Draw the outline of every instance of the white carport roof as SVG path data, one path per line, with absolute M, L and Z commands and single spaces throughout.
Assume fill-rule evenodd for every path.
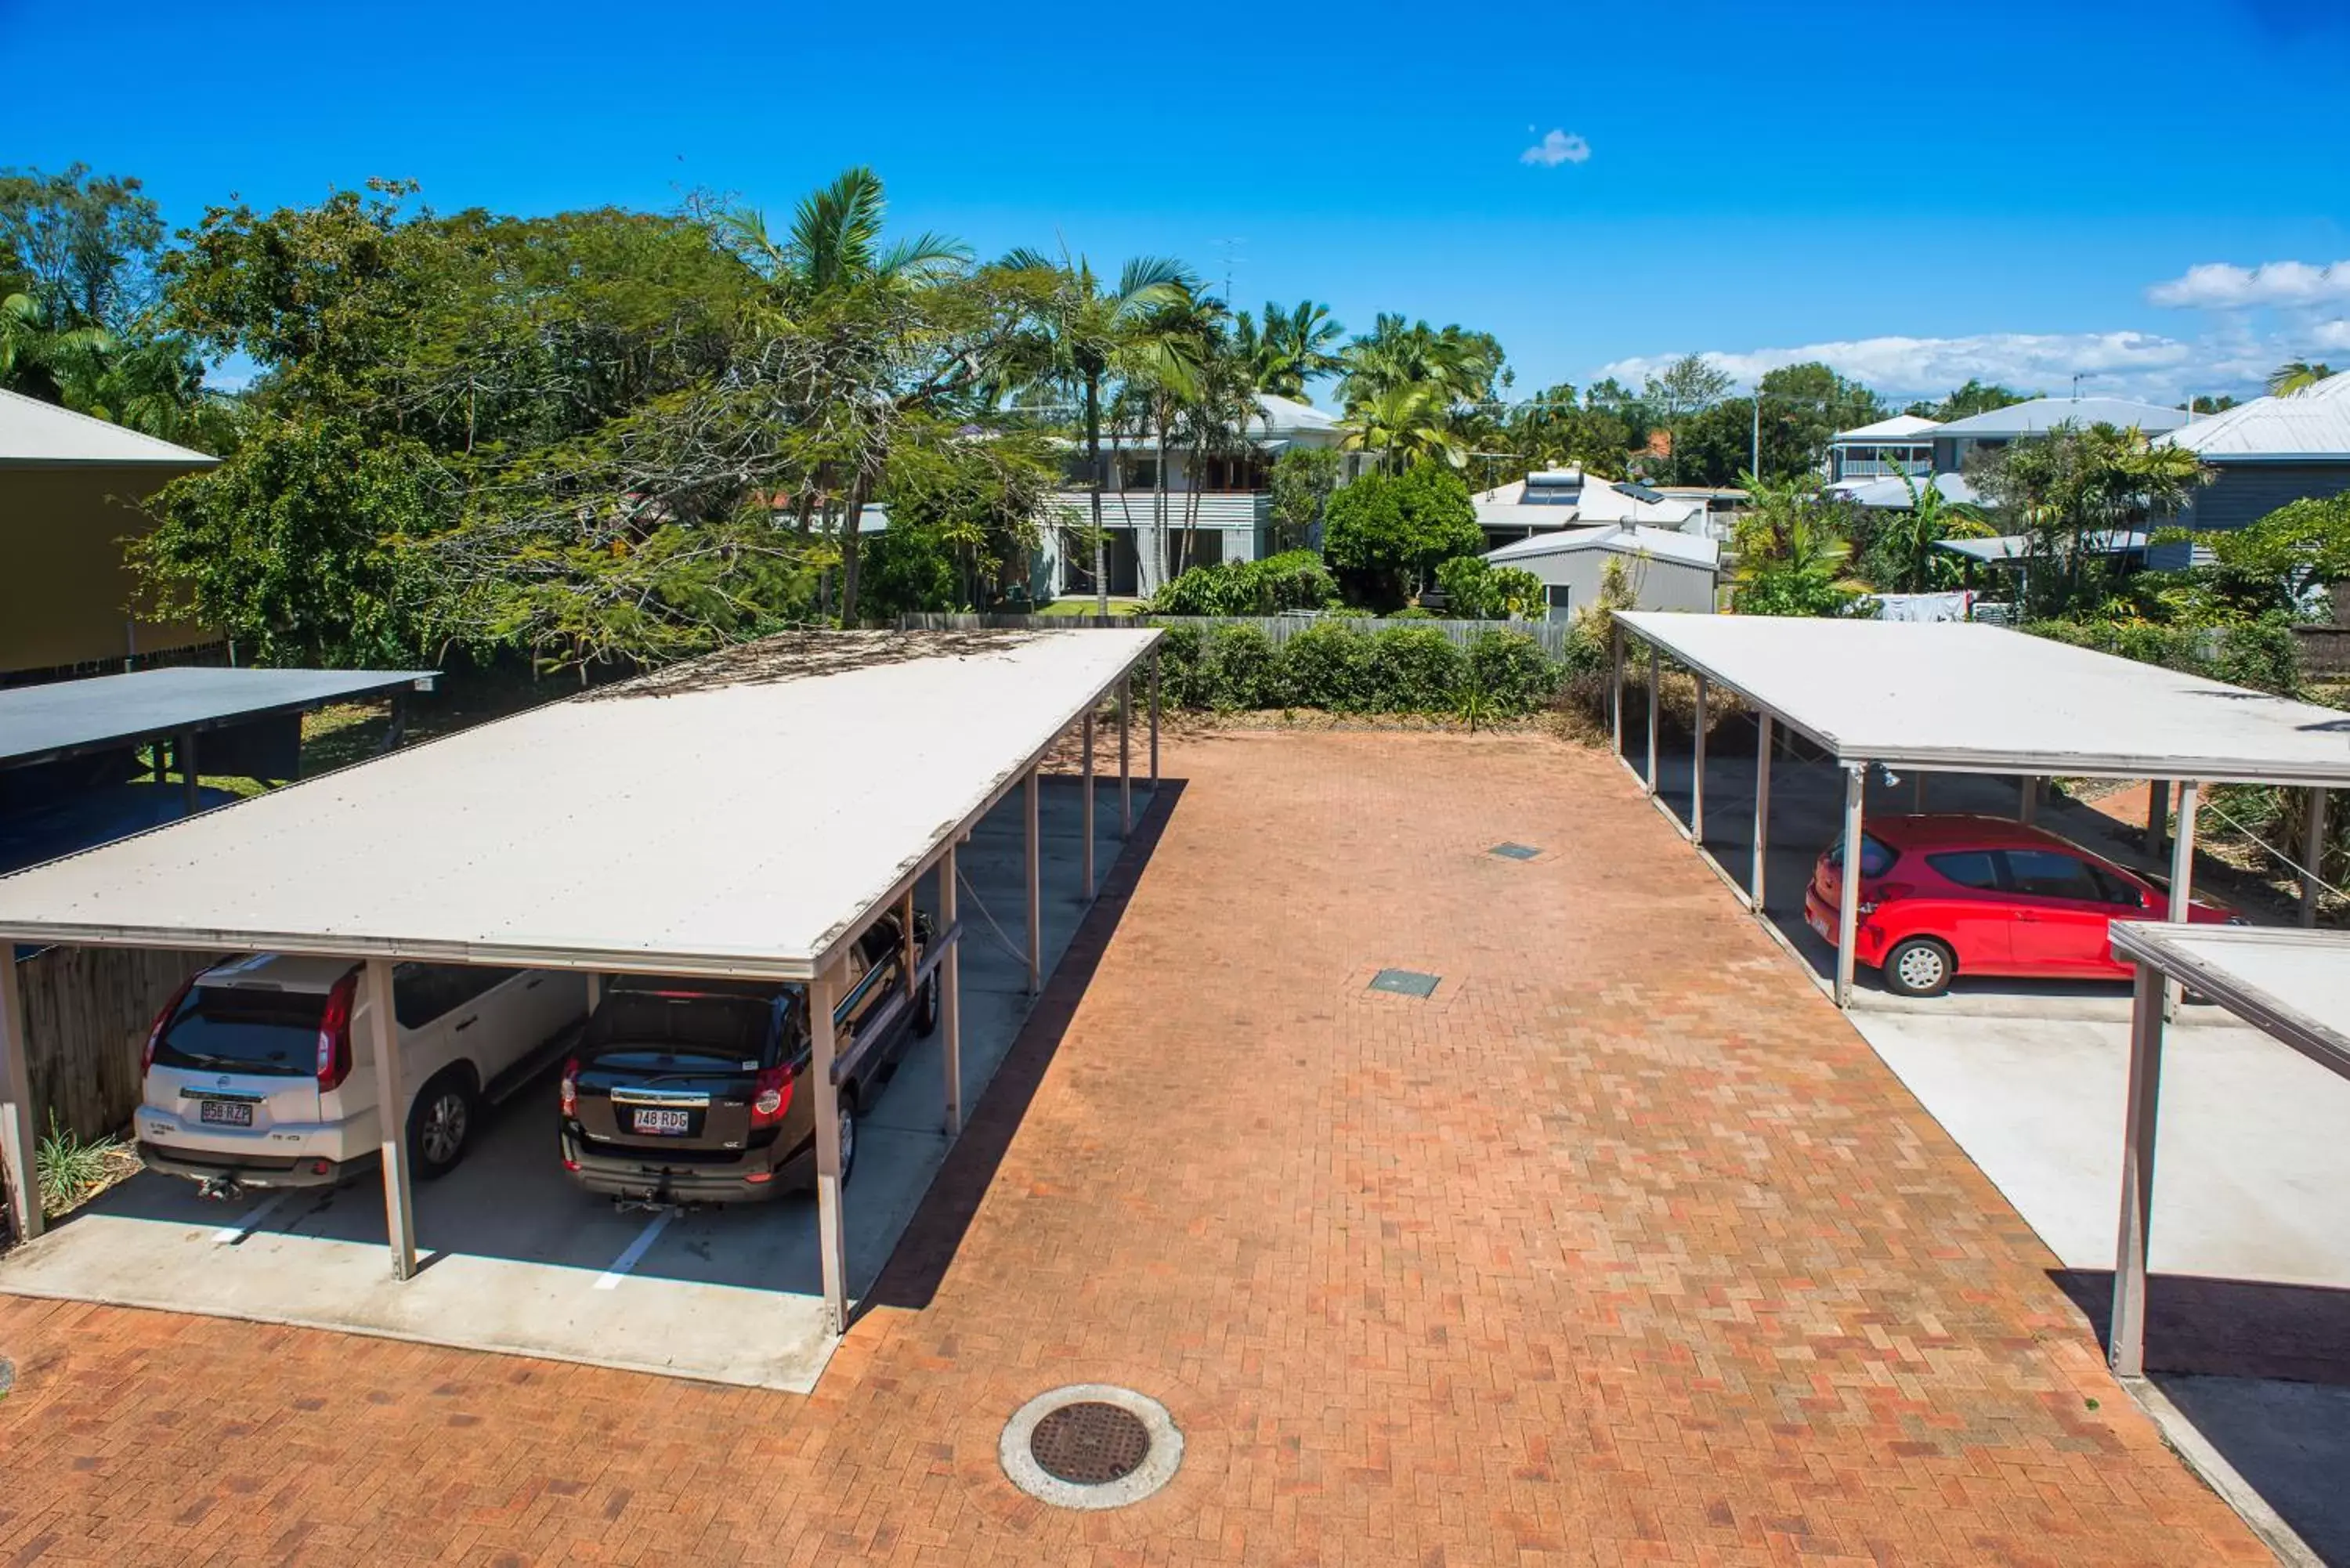
M 1845 763 L 1880 763 L 1931 770 L 2340 786 L 2350 784 L 2350 712 L 2302 703 L 1997 627 L 1970 623 L 1921 623 L 1622 611 L 1616 618 L 1627 632 L 1804 732 Z
M 657 973 L 672 970 L 809 981 L 865 921 L 1019 780 L 1043 751 L 1148 656 L 1160 633 L 1148 629 L 1017 634 L 789 634 L 537 709 L 0 879 L 0 939 L 431 960 Z
M 2350 1077 L 2350 933 L 2117 920 L 2111 928 L 2112 949 L 2120 959 L 2148 963 L 2337 1073 Z

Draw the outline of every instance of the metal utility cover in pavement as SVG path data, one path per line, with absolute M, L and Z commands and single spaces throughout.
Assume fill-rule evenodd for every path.
M 1039 1467 L 1057 1480 L 1081 1485 L 1098 1485 L 1120 1480 L 1139 1469 L 1149 1454 L 1151 1440 L 1149 1429 L 1139 1417 L 1118 1405 L 1087 1400 L 1055 1408 L 1037 1422 L 1029 1438 L 1030 1453 Z
M 1423 999 L 1431 996 L 1440 981 L 1440 976 L 1399 969 L 1382 969 L 1371 981 L 1369 989 Z
M 1492 846 L 1489 853 L 1497 857 L 1521 861 L 1530 860 L 1538 857 L 1542 852 L 1539 848 L 1512 842 L 1506 842 Z

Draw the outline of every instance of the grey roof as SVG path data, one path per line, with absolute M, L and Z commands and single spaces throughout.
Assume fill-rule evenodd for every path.
M 1711 539 L 1671 530 L 1634 526 L 1607 525 L 1538 535 L 1488 551 L 1483 559 L 1498 565 L 1510 565 L 1534 558 L 1598 548 L 1615 554 L 1654 557 L 1711 570 L 1719 569 L 1720 546 Z
M 148 736 L 205 730 L 268 714 L 297 711 L 351 697 L 430 682 L 438 672 L 180 667 L 0 690 L 0 765 L 28 763 L 130 742 Z
M 2111 927 L 2112 948 L 2117 958 L 2144 961 L 2199 992 L 2336 1074 L 2350 1077 L 2350 933 L 2116 920 Z
M 1887 510 L 1908 510 L 1912 504 L 1912 492 L 1898 476 L 1865 481 L 1845 481 L 1829 488 L 1862 508 Z M 1930 485 L 1945 502 L 1970 505 L 1981 504 L 1978 493 L 1960 474 L 1952 472 L 1914 477 L 1911 482 L 1922 489 Z
M 1982 562 L 1996 564 L 2022 559 L 2031 554 L 2031 536 L 2019 535 L 1973 538 L 1956 538 L 1935 541 L 1937 548 Z M 2084 535 L 2084 547 L 2089 555 L 2116 555 L 2147 549 L 2151 535 L 2145 530 L 2096 530 Z
M 2302 461 L 2350 462 L 2350 373 L 2342 373 L 2285 397 L 2264 397 L 2176 430 L 2165 438 L 2167 443 L 2185 448 L 2213 462 Z
M 20 394 L 0 390 L 0 466 L 121 465 L 174 466 L 190 469 L 214 465 L 217 458 Z
M 1929 436 L 1942 428 L 1937 421 L 1901 413 L 1861 427 L 1838 432 L 1833 438 L 1833 443 L 1877 441 L 1916 441 Z
M 2111 397 L 2085 397 L 2076 399 L 2037 399 L 1948 422 L 1933 432 L 1936 437 L 2013 438 L 2044 434 L 2066 422 L 2082 427 L 2103 423 L 2121 427 L 2136 427 L 2149 433 L 2173 430 L 2190 422 L 2186 411 L 2164 405 Z

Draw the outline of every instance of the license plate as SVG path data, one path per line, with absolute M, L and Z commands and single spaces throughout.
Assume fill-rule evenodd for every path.
M 681 1135 L 689 1131 L 689 1113 L 681 1109 L 637 1108 L 633 1113 L 633 1129 L 639 1133 L 668 1135 Z
M 201 1124 L 251 1127 L 254 1121 L 254 1106 L 251 1103 L 212 1100 L 200 1102 L 199 1117 Z

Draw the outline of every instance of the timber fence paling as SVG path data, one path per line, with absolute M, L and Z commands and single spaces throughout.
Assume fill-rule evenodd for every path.
M 1261 617 L 1101 616 L 1051 616 L 920 612 L 900 615 L 899 630 L 1066 630 L 1087 628 L 1196 628 L 1207 636 L 1222 628 L 1237 626 L 1253 628 L 1280 646 L 1310 627 L 1334 625 L 1367 635 L 1388 628 L 1433 628 L 1463 649 L 1496 631 L 1527 635 L 1553 659 L 1564 659 L 1570 629 L 1565 622 L 1292 616 Z
M 216 961 L 214 956 L 177 951 L 88 947 L 59 947 L 46 950 L 18 962 L 26 1011 L 33 1122 L 36 1134 L 46 1137 L 52 1111 L 59 1127 L 86 1140 L 123 1131 L 140 1102 L 144 1042 L 154 1018 L 186 978 Z

